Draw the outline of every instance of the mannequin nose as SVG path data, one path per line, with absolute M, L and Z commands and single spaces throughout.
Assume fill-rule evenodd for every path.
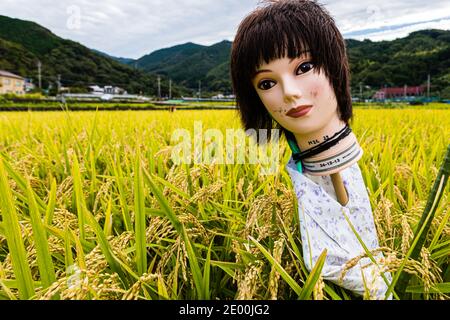
M 302 91 L 300 87 L 296 81 L 290 79 L 286 79 L 283 83 L 284 99 L 286 103 L 288 103 L 293 100 L 297 100 L 301 98 L 302 96 Z

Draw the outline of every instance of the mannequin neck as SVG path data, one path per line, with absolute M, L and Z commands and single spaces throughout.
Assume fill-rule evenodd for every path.
M 347 124 L 341 120 L 336 116 L 335 118 L 323 127 L 313 132 L 306 134 L 301 134 L 293 133 L 296 139 L 298 145 L 301 151 L 305 151 L 325 141 L 333 136 L 337 132 L 344 128 Z

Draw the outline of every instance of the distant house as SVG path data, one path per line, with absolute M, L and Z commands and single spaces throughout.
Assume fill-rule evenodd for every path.
M 103 88 L 97 85 L 91 85 L 93 86 L 89 86 L 91 93 L 96 94 L 110 94 L 114 95 L 123 94 L 127 94 L 127 92 L 123 89 L 119 87 L 113 86 L 104 86 Z
M 62 93 L 66 93 L 64 92 L 70 93 L 70 87 L 62 87 L 64 86 L 60 87 L 59 92 Z
M 373 99 L 379 100 L 390 99 L 410 97 L 416 97 L 423 96 L 425 91 L 425 87 L 423 86 L 406 86 L 402 87 L 389 87 L 383 88 L 379 90 L 374 94 Z
M 17 94 L 24 94 L 25 92 L 25 79 L 22 77 L 9 72 L 8 71 L 0 70 L 0 94 L 12 93 Z
M 102 94 L 104 93 L 104 89 L 96 85 L 91 85 L 93 86 L 89 86 L 89 88 L 91 92 L 91 93 L 96 94 Z
M 104 86 L 104 88 L 103 89 L 105 94 L 127 94 L 127 92 L 123 89 L 119 87 L 111 86 Z

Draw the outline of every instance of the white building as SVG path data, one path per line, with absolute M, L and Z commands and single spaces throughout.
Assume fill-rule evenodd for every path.
M 91 93 L 96 94 L 102 94 L 104 93 L 104 89 L 96 85 L 92 85 L 94 86 L 89 86 L 89 88 L 91 91 Z
M 89 88 L 93 94 L 102 94 L 118 95 L 127 94 L 127 92 L 123 89 L 119 87 L 108 85 L 109 86 L 104 86 L 103 88 L 97 85 L 91 85 L 93 86 L 89 86 Z
M 111 86 L 105 86 L 103 89 L 105 94 L 127 94 L 127 92 L 123 89 L 119 87 Z

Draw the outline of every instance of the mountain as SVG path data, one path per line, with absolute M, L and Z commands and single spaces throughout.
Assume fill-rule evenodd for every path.
M 431 29 L 412 32 L 406 37 L 388 41 L 373 42 L 369 40 L 359 41 L 351 39 L 346 40 L 352 76 L 352 86 L 356 88 L 361 83 L 377 88 L 388 86 L 413 86 L 426 84 L 428 74 L 430 74 L 432 85 L 431 91 L 435 94 L 444 93 L 450 97 L 450 31 Z
M 204 95 L 216 93 L 231 93 L 231 86 L 229 62 L 232 42 L 226 40 L 209 46 L 200 45 L 190 42 L 155 51 L 136 60 L 111 56 L 105 53 L 90 49 L 74 41 L 62 39 L 36 23 L 0 16 L 0 68 L 32 79 L 37 84 L 37 63 L 39 59 L 42 63 L 42 77 L 43 87 L 47 88 L 50 83 L 54 84 L 60 73 L 62 85 L 81 88 L 91 84 L 120 86 L 133 93 L 157 94 L 157 77 L 161 76 L 161 92 L 167 95 L 169 83 L 168 79 L 172 79 L 172 96 L 192 95 L 197 92 L 201 80 L 201 90 Z M 413 32 L 406 37 L 388 41 L 379 41 L 346 39 L 351 73 L 351 83 L 353 95 L 359 95 L 359 88 L 363 85 L 367 97 L 381 87 L 426 85 L 428 73 L 431 77 L 431 94 L 450 99 L 450 31 L 431 29 Z
M 212 91 L 231 93 L 231 82 L 229 76 L 229 63 L 231 46 L 231 42 L 225 40 L 210 46 L 204 46 L 196 44 L 190 42 L 180 45 L 155 51 L 148 55 L 144 56 L 136 61 L 138 67 L 146 71 L 167 76 L 180 85 L 197 90 L 200 81 L 202 81 L 201 85 L 202 91 L 214 92 Z
M 205 46 L 200 45 L 189 42 L 184 44 L 178 45 L 168 48 L 161 49 L 153 52 L 140 58 L 136 60 L 138 67 L 143 69 L 149 71 L 157 70 L 158 71 L 166 65 L 176 64 L 180 61 L 190 57 L 205 48 Z
M 414 32 L 403 38 L 387 41 L 374 42 L 370 40 L 359 41 L 352 39 L 346 39 L 347 49 L 351 71 L 351 84 L 354 95 L 359 95 L 360 83 L 371 88 L 368 95 L 385 86 L 413 86 L 426 84 L 428 74 L 431 74 L 431 93 L 435 95 L 441 94 L 450 99 L 450 31 L 432 29 Z M 176 82 L 194 90 L 198 87 L 198 81 L 201 80 L 202 92 L 231 92 L 231 85 L 229 63 L 230 52 L 232 43 L 227 40 L 210 46 L 204 46 L 188 43 L 156 51 L 137 60 L 137 66 L 148 72 L 152 72 L 167 76 Z
M 137 60 L 130 58 L 118 57 L 112 56 L 108 54 L 101 51 L 94 49 L 90 49 L 96 53 L 112 59 L 120 63 L 127 65 L 133 65 L 133 63 Z
M 61 86 L 68 86 L 77 88 L 81 91 L 86 90 L 87 85 L 112 85 L 121 87 L 132 93 L 138 93 L 157 94 L 157 82 L 155 74 L 136 69 L 118 62 L 114 59 L 98 53 L 76 42 L 60 38 L 47 29 L 33 22 L 15 19 L 0 15 L 0 68 L 32 79 L 34 83 L 38 84 L 37 69 L 38 60 L 42 65 L 42 87 L 47 88 L 51 83 L 54 88 L 58 75 L 61 75 Z M 188 93 L 186 89 L 174 84 L 172 91 L 175 96 Z M 167 92 L 167 81 L 163 81 L 161 88 L 162 92 Z

